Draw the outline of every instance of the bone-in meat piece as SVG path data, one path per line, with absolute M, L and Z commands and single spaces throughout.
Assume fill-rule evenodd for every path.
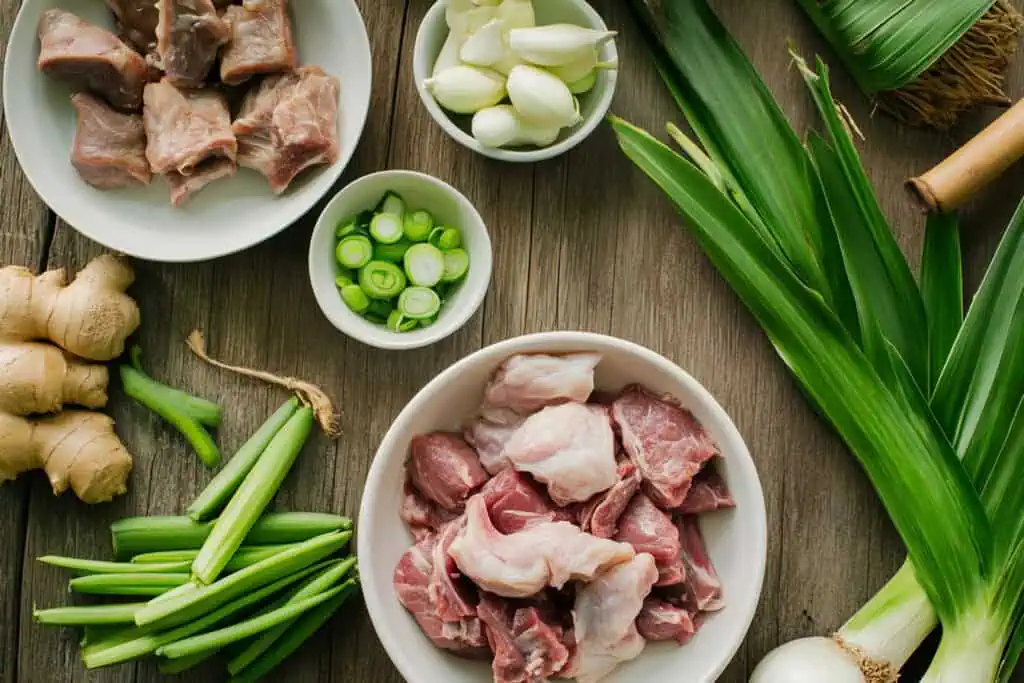
M 147 138 L 146 156 L 154 173 L 165 173 L 173 170 L 185 175 L 191 175 L 197 166 L 208 159 L 222 157 L 233 161 L 236 157 L 237 145 L 230 123 L 230 116 L 226 99 L 220 94 L 211 90 L 181 91 L 166 80 L 146 85 L 144 99 L 144 120 Z
M 123 110 L 137 110 L 141 103 L 148 70 L 145 60 L 111 32 L 87 22 L 72 13 L 57 9 L 49 9 L 42 14 L 37 28 L 41 46 L 37 65 L 41 71 L 66 79 L 76 87 L 90 90 L 102 96 L 114 107 Z
M 243 82 L 254 75 L 292 70 L 298 66 L 297 53 L 293 42 L 290 21 L 288 16 L 286 0 L 251 0 L 243 5 L 230 5 L 222 16 L 230 28 L 230 40 L 221 53 L 220 73 L 222 82 L 233 85 Z
M 158 3 L 159 17 L 156 29 L 157 53 L 161 67 L 172 84 L 182 87 L 198 87 L 202 86 L 217 57 L 220 48 L 229 38 L 229 27 L 219 16 L 211 0 L 162 0 Z
M 199 192 L 215 181 L 235 174 L 237 167 L 232 160 L 225 158 L 216 158 L 207 161 L 195 167 L 191 175 L 183 175 L 175 171 L 170 171 L 164 176 L 170 188 L 170 196 L 172 205 L 178 207 L 186 203 Z
M 70 99 L 79 116 L 71 156 L 71 162 L 80 175 L 88 184 L 99 189 L 111 189 L 150 182 L 151 174 L 145 155 L 145 134 L 141 116 L 119 113 L 98 98 L 86 93 L 77 93 Z
M 115 17 L 120 37 L 131 45 L 138 51 L 144 54 L 154 51 L 156 47 L 156 28 L 159 17 L 156 0 L 106 0 L 107 5 Z
M 301 171 L 313 165 L 334 163 L 338 157 L 338 99 L 340 87 L 338 80 L 318 67 L 307 66 L 290 73 L 267 76 L 259 86 L 248 93 L 233 127 L 239 142 L 239 164 L 258 171 L 265 176 L 275 194 L 281 194 Z

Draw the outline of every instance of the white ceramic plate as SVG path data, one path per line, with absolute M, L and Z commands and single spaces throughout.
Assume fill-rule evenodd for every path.
M 412 436 L 440 429 L 455 429 L 479 406 L 487 379 L 506 357 L 518 353 L 596 351 L 604 355 L 596 370 L 596 383 L 600 389 L 613 390 L 637 381 L 655 392 L 671 393 L 700 420 L 718 442 L 723 455 L 718 467 L 737 502 L 736 508 L 700 516 L 708 551 L 722 582 L 726 607 L 708 617 L 692 642 L 681 648 L 672 643 L 650 644 L 638 658 L 616 669 L 603 683 L 712 683 L 722 672 L 737 651 L 749 627 L 760 596 L 766 560 L 766 512 L 758 475 L 743 439 L 725 411 L 695 379 L 663 357 L 641 346 L 614 337 L 578 332 L 551 332 L 514 338 L 482 349 L 453 365 L 427 384 L 404 408 L 386 434 L 372 464 L 363 493 L 358 524 L 358 554 L 363 595 L 376 632 L 396 666 L 408 683 L 484 683 L 493 680 L 488 663 L 467 662 L 434 647 L 399 603 L 391 581 L 396 563 L 413 542 L 398 514 L 403 492 L 404 465 Z
M 340 158 L 334 165 L 315 167 L 302 173 L 282 196 L 274 196 L 262 175 L 243 168 L 233 177 L 215 182 L 182 207 L 171 207 L 166 182 L 155 176 L 150 186 L 101 192 L 82 181 L 69 161 L 76 120 L 67 83 L 42 73 L 36 67 L 38 52 L 37 23 L 43 12 L 55 6 L 70 11 L 93 23 L 113 30 L 113 19 L 102 0 L 24 0 L 9 39 L 3 81 L 4 111 L 14 148 L 24 172 L 40 197 L 65 221 L 84 234 L 107 247 L 140 258 L 169 262 L 202 261 L 242 250 L 267 239 L 295 222 L 328 192 L 350 160 L 363 129 L 369 106 L 371 83 L 371 53 L 364 24 L 354 0 L 302 0 L 290 4 L 294 33 L 301 63 L 318 65 L 340 80 Z

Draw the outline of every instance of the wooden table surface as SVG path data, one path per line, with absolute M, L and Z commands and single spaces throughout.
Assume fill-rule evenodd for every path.
M 561 159 L 531 166 L 504 165 L 473 154 L 447 138 L 424 110 L 413 87 L 411 61 L 413 39 L 429 0 L 359 0 L 374 53 L 374 85 L 368 125 L 344 181 L 384 168 L 408 168 L 436 175 L 463 191 L 475 203 L 490 228 L 495 252 L 494 277 L 482 310 L 456 336 L 425 350 L 399 353 L 376 351 L 344 337 L 321 316 L 308 285 L 305 256 L 313 215 L 261 246 L 212 263 L 189 265 L 136 264 L 138 279 L 132 290 L 144 315 L 139 338 L 152 374 L 224 404 L 227 413 L 217 441 L 229 454 L 283 400 L 280 392 L 202 365 L 185 350 L 184 337 L 193 327 L 205 331 L 211 353 L 238 362 L 315 380 L 331 392 L 341 408 L 344 436 L 334 443 L 318 435 L 310 442 L 275 503 L 282 509 L 334 511 L 354 515 L 375 446 L 404 403 L 438 371 L 484 345 L 530 331 L 584 329 L 634 340 L 668 356 L 702 382 L 733 416 L 760 469 L 769 517 L 769 558 L 761 605 L 744 646 L 721 682 L 740 683 L 766 651 L 784 640 L 833 630 L 885 581 L 903 558 L 900 544 L 862 473 L 832 433 L 815 418 L 755 323 L 708 263 L 661 194 L 620 154 L 607 127 Z M 0 683 L 162 680 L 152 661 L 86 673 L 78 659 L 75 634 L 33 624 L 31 608 L 67 602 L 66 575 L 33 560 L 44 553 L 107 558 L 109 522 L 125 515 L 179 513 L 211 476 L 176 434 L 115 391 L 109 409 L 136 460 L 128 494 L 111 504 L 87 507 L 69 495 L 55 500 L 39 473 L 0 487 Z M 906 251 L 916 263 L 923 226 L 901 192 L 902 179 L 935 163 L 986 120 L 979 114 L 951 136 L 907 129 L 876 115 L 837 67 L 837 91 L 855 115 L 868 140 L 860 145 L 867 167 Z M 794 121 L 804 126 L 813 121 L 809 99 L 790 64 L 785 41 L 792 38 L 805 53 L 825 49 L 792 0 L 719 0 L 714 3 Z M 0 144 L 0 262 L 34 267 L 79 267 L 102 250 L 49 213 L 22 176 L 5 132 Z M 355 602 L 290 661 L 280 675 L 301 682 L 387 683 L 401 680 L 375 637 L 363 609 Z M 622 71 L 613 111 L 654 131 L 677 115 L 625 10 L 616 0 L 595 1 L 608 24 L 621 30 Z M 963 229 L 969 287 L 975 287 L 1020 193 L 1024 171 L 1019 166 L 966 212 Z M 0 37 L 5 43 L 20 0 L 0 0 Z M 1024 94 L 1023 59 L 1011 71 L 1011 93 Z M 222 681 L 219 668 L 207 668 L 179 680 Z

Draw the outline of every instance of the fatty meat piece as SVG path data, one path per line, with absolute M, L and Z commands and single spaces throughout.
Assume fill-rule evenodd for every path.
M 546 621 L 540 609 L 534 606 L 517 606 L 492 595 L 484 594 L 477 609 L 494 656 L 492 668 L 495 683 L 542 683 L 558 673 L 568 661 L 570 653 L 564 641 L 564 633 L 560 624 Z
M 332 164 L 337 161 L 339 152 L 338 125 L 338 99 L 340 88 L 338 80 L 318 67 L 304 66 L 291 73 L 270 75 L 246 95 L 239 115 L 232 127 L 239 140 L 239 164 L 257 171 L 265 176 L 275 194 L 281 194 L 302 170 L 318 164 Z
M 220 74 L 222 82 L 231 85 L 242 83 L 254 75 L 291 70 L 298 66 L 298 58 L 292 37 L 291 27 L 287 9 L 287 0 L 250 0 L 242 5 L 230 5 L 225 11 L 223 18 L 230 30 L 230 38 L 221 53 Z
M 679 523 L 679 529 L 682 548 L 682 559 L 686 569 L 686 588 L 691 603 L 702 612 L 715 611 L 725 606 L 721 596 L 721 582 L 707 553 L 703 537 L 696 517 L 687 515 L 682 517 Z
M 458 517 L 458 513 L 448 511 L 423 497 L 408 480 L 404 488 L 403 501 L 399 511 L 401 517 L 417 541 L 425 537 L 438 533 L 443 525 Z
M 526 476 L 511 468 L 502 471 L 487 482 L 480 491 L 486 505 L 491 520 L 496 529 L 503 534 L 512 534 L 543 522 L 572 521 L 569 513 L 554 507 Z
M 156 33 L 157 42 L 156 51 L 160 68 L 164 71 L 169 82 L 179 87 L 196 88 L 203 85 L 218 55 L 220 48 L 229 38 L 228 26 L 220 17 L 211 0 L 161 0 L 157 4 L 159 12 Z
M 461 517 L 442 526 L 433 550 L 431 579 L 428 588 L 428 592 L 435 607 L 435 613 L 443 622 L 457 622 L 476 615 L 476 597 L 472 588 L 460 580 L 459 573 L 454 561 L 449 555 L 450 546 L 465 526 L 465 519 Z
M 148 68 L 143 58 L 111 32 L 87 22 L 72 13 L 58 9 L 49 9 L 42 14 L 38 26 L 38 33 L 41 46 L 37 67 L 45 73 L 67 80 L 76 88 L 86 89 L 100 95 L 112 106 L 120 110 L 133 111 L 141 106 Z
M 484 402 L 481 413 L 487 419 L 498 424 L 506 424 L 528 415 L 546 406 L 569 402 L 585 402 L 594 389 L 594 370 L 601 359 L 600 353 L 576 353 L 562 356 L 543 354 L 523 354 L 511 356 L 501 364 L 485 389 Z
M 411 482 L 424 497 L 448 511 L 459 512 L 464 509 L 465 501 L 488 480 L 488 476 L 481 466 L 475 452 L 460 435 L 446 432 L 437 432 L 425 435 L 416 435 L 411 441 L 408 471 Z
M 685 578 L 685 568 L 681 559 L 681 548 L 680 533 L 670 517 L 656 506 L 646 494 L 638 493 L 632 499 L 618 522 L 618 533 L 614 536 L 614 540 L 630 544 L 638 554 L 645 553 L 650 554 L 656 561 L 659 571 L 658 585 L 667 585 L 681 583 Z
M 152 177 L 145 154 L 145 132 L 141 116 L 120 113 L 111 108 L 103 101 L 87 93 L 76 93 L 70 99 L 77 113 L 78 119 L 71 155 L 72 164 L 83 180 L 95 188 L 104 190 L 149 183 Z
M 548 585 L 559 589 L 571 580 L 588 580 L 604 569 L 630 559 L 634 554 L 631 546 L 586 534 L 569 522 L 548 522 L 537 524 L 517 533 L 506 535 L 500 533 L 491 522 L 483 496 L 478 494 L 467 502 L 466 526 L 449 549 L 449 555 L 454 559 L 459 570 L 482 589 L 503 597 L 527 597 L 538 593 Z
M 601 538 L 613 538 L 618 531 L 618 523 L 628 504 L 639 489 L 642 480 L 636 467 L 631 461 L 619 459 L 618 472 L 619 480 L 608 490 L 598 494 L 579 507 L 578 518 L 580 527 L 585 531 Z
M 175 171 L 168 171 L 164 176 L 170 188 L 170 196 L 171 204 L 175 207 L 179 207 L 186 203 L 199 192 L 215 181 L 235 174 L 237 167 L 232 160 L 225 158 L 215 158 L 197 165 L 190 175 L 183 175 Z
M 625 389 L 613 403 L 611 410 L 612 418 L 619 428 L 624 449 L 643 475 L 645 489 L 659 507 L 674 509 L 682 504 L 690 488 L 693 478 L 718 451 L 716 443 L 693 415 L 671 400 L 657 397 L 639 385 L 631 385 Z
M 696 634 L 697 626 L 692 616 L 688 610 L 650 595 L 644 602 L 643 607 L 637 618 L 636 623 L 640 635 L 649 642 L 675 640 L 680 646 L 685 644 Z
M 694 477 L 691 487 L 682 504 L 677 511 L 682 514 L 701 514 L 723 509 L 735 507 L 736 503 L 724 481 L 713 464 L 709 463 Z
M 145 54 L 156 51 L 156 29 L 159 18 L 156 0 L 106 0 L 106 4 L 115 17 L 120 37 L 139 52 Z
M 511 468 L 511 464 L 503 454 L 504 445 L 521 424 L 522 419 L 514 419 L 507 423 L 494 423 L 481 417 L 471 421 L 464 431 L 465 439 L 477 450 L 482 466 L 492 475 L 496 475 L 504 470 Z
M 143 116 L 147 138 L 147 158 L 154 173 L 165 173 L 173 170 L 185 175 L 191 175 L 197 166 L 208 159 L 221 157 L 234 161 L 236 157 L 237 145 L 230 123 L 230 115 L 225 97 L 214 90 L 181 90 L 164 79 L 157 83 L 150 83 L 145 87 Z
M 546 484 L 552 500 L 560 506 L 586 501 L 596 494 L 612 488 L 619 480 L 615 456 L 615 440 L 606 408 L 578 403 L 565 403 L 544 408 L 527 418 L 505 444 L 503 454 L 517 470 L 530 473 L 535 479 Z
M 617 565 L 596 576 L 593 581 L 581 588 L 577 595 L 573 612 L 577 650 L 570 669 L 563 670 L 561 676 L 574 678 L 580 683 L 595 683 L 608 675 L 621 663 L 637 658 L 647 643 L 637 630 L 636 620 L 651 589 L 658 578 L 658 572 L 654 558 L 647 553 L 636 555 L 632 560 Z

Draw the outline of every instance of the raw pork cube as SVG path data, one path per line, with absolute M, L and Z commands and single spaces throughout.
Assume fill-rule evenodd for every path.
M 433 551 L 431 580 L 428 591 L 438 617 L 445 622 L 458 622 L 465 618 L 476 616 L 476 607 L 477 597 L 475 589 L 461 580 L 455 562 L 449 555 L 449 548 L 465 526 L 465 518 L 461 517 L 442 526 Z
M 720 610 L 724 605 L 721 595 L 721 583 L 708 555 L 700 528 L 696 517 L 687 515 L 681 518 L 679 529 L 682 548 L 682 559 L 686 569 L 686 589 L 690 603 L 703 612 Z
M 618 523 L 618 532 L 614 539 L 632 545 L 637 553 L 648 553 L 655 558 L 659 571 L 659 585 L 668 585 L 681 583 L 685 578 L 685 568 L 682 564 L 680 534 L 672 519 L 655 505 L 647 495 L 639 493 L 633 497 Z
M 175 170 L 183 175 L 191 175 L 199 164 L 210 158 L 222 157 L 234 161 L 238 145 L 231 130 L 227 101 L 222 95 L 212 90 L 180 90 L 165 79 L 157 83 L 151 83 L 145 87 L 143 116 L 147 137 L 146 154 L 153 172 L 160 174 Z
M 608 490 L 595 496 L 579 507 L 578 518 L 580 527 L 585 531 L 602 538 L 613 538 L 617 533 L 619 520 L 631 500 L 639 489 L 642 480 L 636 466 L 630 461 L 620 459 L 618 465 L 619 480 Z
M 267 76 L 256 89 L 247 94 L 233 128 L 239 140 L 239 164 L 264 174 L 275 194 L 281 194 L 302 170 L 318 164 L 332 164 L 337 161 L 339 152 L 338 129 L 338 99 L 340 88 L 338 81 L 318 67 L 306 66 L 288 74 Z
M 230 5 L 222 16 L 230 28 L 230 39 L 221 54 L 220 74 L 222 82 L 232 85 L 242 83 L 253 75 L 292 70 L 298 66 L 298 60 L 292 36 L 286 0 L 251 0 L 244 5 Z
M 697 626 L 692 616 L 688 610 L 652 596 L 648 596 L 635 623 L 640 634 L 646 641 L 660 641 L 675 640 L 681 645 L 687 643 L 696 632 Z
M 521 424 L 521 420 L 516 420 L 506 423 L 495 423 L 483 418 L 476 418 L 464 429 L 464 437 L 477 451 L 482 465 L 490 474 L 495 475 L 511 466 L 507 458 L 503 456 L 504 445 Z
M 457 513 L 448 511 L 423 497 L 408 480 L 404 489 L 403 501 L 399 512 L 402 519 L 406 524 L 417 541 L 426 536 L 432 535 L 440 531 L 441 527 L 457 517 Z
M 216 158 L 204 162 L 197 166 L 190 175 L 183 175 L 174 170 L 166 173 L 165 177 L 170 187 L 172 205 L 176 207 L 183 205 L 204 188 L 216 180 L 234 175 L 237 169 L 236 165 L 232 160 L 225 158 Z
M 500 365 L 485 390 L 484 404 L 481 411 L 482 415 L 489 420 L 499 424 L 517 420 L 546 406 L 569 402 L 585 402 L 594 389 L 594 369 L 601 359 L 600 353 L 577 353 L 560 356 L 541 354 L 516 355 L 507 359 Z
M 586 501 L 596 494 L 609 489 L 618 482 L 614 436 L 606 408 L 578 403 L 565 403 L 547 407 L 528 417 L 505 444 L 503 454 L 517 470 L 527 472 L 547 485 L 550 496 L 560 506 Z
M 77 93 L 70 99 L 79 116 L 71 156 L 71 162 L 80 175 L 88 184 L 99 189 L 110 189 L 150 182 L 151 175 L 145 154 L 145 132 L 141 116 L 125 114 L 113 110 L 103 101 L 86 93 Z
M 38 33 L 41 46 L 37 65 L 41 71 L 69 80 L 75 87 L 90 90 L 102 96 L 114 107 L 124 110 L 137 110 L 141 104 L 148 71 L 145 60 L 111 32 L 91 24 L 71 13 L 58 9 L 49 9 L 42 14 L 38 26 Z
M 437 432 L 426 435 L 416 435 L 411 441 L 408 471 L 410 479 L 419 492 L 429 500 L 449 511 L 461 511 L 470 495 L 487 481 L 488 476 L 481 466 L 474 450 L 456 433 Z
M 545 620 L 540 610 L 534 606 L 518 607 L 497 597 L 485 594 L 477 609 L 494 656 L 492 668 L 495 683 L 540 683 L 557 674 L 568 662 L 570 653 L 564 641 L 564 629 L 557 622 Z
M 133 47 L 139 52 L 144 54 L 154 52 L 156 48 L 156 28 L 159 18 L 156 0 L 106 0 L 106 4 L 114 14 L 121 38 Z
M 571 521 L 570 515 L 565 511 L 556 509 L 546 498 L 524 475 L 511 468 L 502 471 L 486 483 L 480 492 L 486 503 L 489 515 L 496 529 L 503 534 L 516 533 L 541 522 Z
M 717 446 L 711 437 L 691 413 L 671 400 L 655 396 L 641 386 L 633 385 L 626 388 L 614 402 L 611 409 L 612 417 L 620 429 L 624 450 L 641 471 L 648 494 L 659 506 L 670 509 L 679 507 L 687 495 L 694 477 L 712 457 L 718 454 Z
M 217 57 L 220 48 L 229 38 L 229 28 L 218 14 L 212 0 L 161 0 L 157 5 L 159 13 L 156 35 L 157 40 L 156 55 L 168 81 L 179 87 L 197 88 L 203 85 Z
M 735 501 L 729 491 L 725 482 L 719 474 L 713 464 L 709 463 L 694 478 L 691 487 L 678 511 L 683 514 L 700 514 L 722 509 L 735 507 Z
M 659 576 L 654 558 L 648 554 L 639 554 L 629 561 L 616 565 L 600 574 L 577 594 L 574 610 L 574 628 L 577 650 L 570 667 L 562 671 L 561 676 L 574 678 L 580 683 L 595 683 L 609 674 L 620 664 L 638 657 L 647 643 L 637 630 L 636 620 L 651 589 Z

